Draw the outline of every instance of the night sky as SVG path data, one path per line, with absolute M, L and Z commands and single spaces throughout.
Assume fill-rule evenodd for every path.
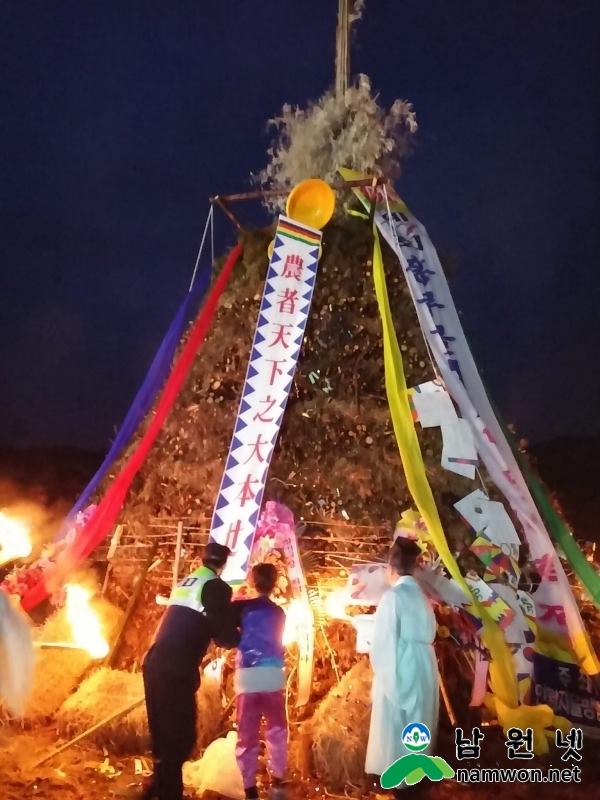
M 237 0 L 101 0 L 5 0 L 0 6 L 0 237 L 2 276 L 0 311 L 0 444 L 25 446 L 58 445 L 103 449 L 126 413 L 164 333 L 188 286 L 211 195 L 249 189 L 249 174 L 263 168 L 268 144 L 264 123 L 287 102 L 298 105 L 319 97 L 333 82 L 337 0 Z M 458 269 L 452 288 L 472 349 L 495 399 L 521 436 L 536 442 L 567 434 L 600 434 L 600 315 L 598 308 L 600 261 L 600 3 L 596 0 L 500 0 L 367 0 L 364 20 L 356 26 L 352 73 L 367 72 L 384 105 L 399 97 L 413 102 L 420 126 L 415 155 L 406 162 L 398 190 L 440 249 L 452 255 Z M 221 248 L 235 240 L 230 222 L 217 214 L 217 242 Z M 252 209 L 238 207 L 241 218 L 253 219 Z

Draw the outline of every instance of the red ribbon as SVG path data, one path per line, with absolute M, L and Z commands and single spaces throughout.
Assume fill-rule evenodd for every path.
M 49 596 L 48 582 L 52 581 L 52 591 L 64 584 L 68 575 L 87 558 L 106 537 L 114 526 L 135 476 L 142 466 L 165 422 L 182 387 L 199 349 L 209 329 L 219 301 L 230 275 L 242 252 L 242 248 L 239 243 L 232 251 L 214 285 L 183 349 L 167 381 L 151 422 L 136 449 L 108 489 L 92 517 L 68 548 L 60 555 L 54 570 L 29 591 L 22 599 L 22 608 L 28 612 Z

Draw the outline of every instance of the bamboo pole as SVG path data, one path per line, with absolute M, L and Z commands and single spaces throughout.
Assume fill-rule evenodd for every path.
M 446 709 L 448 716 L 453 727 L 456 727 L 456 717 L 447 692 L 443 678 L 440 673 L 439 677 L 440 685 L 440 689 L 442 696 Z
M 51 760 L 53 758 L 70 748 L 111 722 L 127 715 L 144 703 L 143 697 L 132 702 L 127 706 L 113 713 L 66 743 L 56 748 L 32 765 L 29 769 L 35 769 Z
M 173 575 L 172 590 L 174 591 L 179 581 L 180 564 L 183 533 L 183 522 L 181 519 L 178 523 L 177 530 L 176 549 L 173 570 Z
M 344 96 L 348 88 L 349 83 L 350 63 L 350 29 L 351 27 L 348 0 L 338 0 L 338 21 L 336 33 L 336 57 L 335 66 L 336 80 L 335 84 L 336 88 L 336 96 L 339 98 Z

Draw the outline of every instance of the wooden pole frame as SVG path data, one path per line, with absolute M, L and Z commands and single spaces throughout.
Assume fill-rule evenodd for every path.
M 172 591 L 175 590 L 179 582 L 180 565 L 183 535 L 183 521 L 179 520 L 177 527 L 176 549 L 173 568 Z
M 242 231 L 243 227 L 242 225 L 228 207 L 225 200 L 219 196 L 210 199 L 211 204 L 217 204 L 234 225 L 238 231 Z
M 252 200 L 257 200 L 275 197 L 283 197 L 290 194 L 292 189 L 288 188 L 284 189 L 262 190 L 226 195 L 219 195 L 209 198 L 210 203 L 219 207 L 234 225 L 238 231 L 243 231 L 244 227 L 234 214 L 229 207 L 230 203 Z M 355 188 L 368 187 L 375 189 L 377 186 L 388 185 L 389 181 L 385 178 L 379 177 L 371 177 L 363 179 L 337 182 L 332 184 L 329 184 L 334 191 L 350 191 Z
M 284 189 L 262 190 L 226 195 L 217 195 L 210 198 L 211 204 L 218 204 L 222 209 L 223 205 L 235 202 L 273 197 L 280 197 L 291 194 L 292 188 L 286 188 Z M 329 184 L 334 191 L 344 191 L 362 187 L 374 187 L 390 184 L 387 178 L 371 176 L 367 178 L 347 181 L 341 181 L 331 184 Z

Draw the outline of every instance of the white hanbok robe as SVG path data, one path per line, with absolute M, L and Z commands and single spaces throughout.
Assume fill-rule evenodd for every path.
M 409 752 L 402 743 L 402 730 L 411 723 L 424 723 L 430 731 L 432 741 L 425 753 L 431 754 L 435 745 L 439 711 L 439 675 L 433 643 L 436 633 L 435 616 L 424 594 L 413 577 L 403 575 L 383 596 L 374 616 L 374 625 L 370 658 L 374 674 L 372 693 L 372 710 L 365 768 L 365 773 L 380 776 L 398 759 Z

